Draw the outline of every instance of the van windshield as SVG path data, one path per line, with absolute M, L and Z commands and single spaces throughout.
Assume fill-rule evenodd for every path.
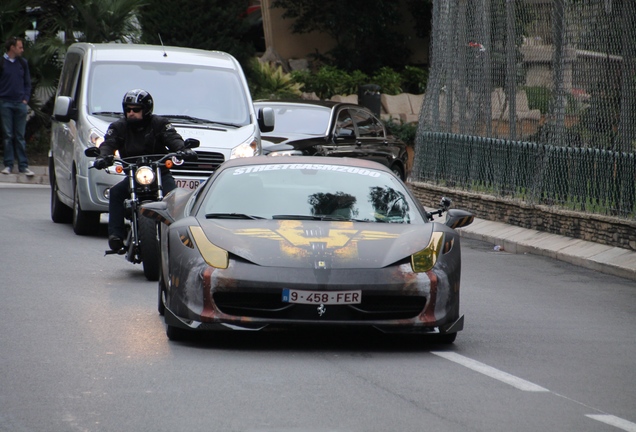
M 250 118 L 246 96 L 239 76 L 235 71 L 200 66 L 154 63 L 134 64 L 130 63 L 100 62 L 94 63 L 90 76 L 88 100 L 89 112 L 93 114 L 106 113 L 122 113 L 122 100 L 125 93 L 130 89 L 141 88 L 152 94 L 155 103 L 154 114 L 165 116 L 183 116 L 215 122 L 240 126 L 249 124 Z

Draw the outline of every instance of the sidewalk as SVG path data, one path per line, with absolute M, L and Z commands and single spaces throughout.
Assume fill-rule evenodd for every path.
M 505 253 L 527 253 L 545 256 L 604 273 L 636 281 L 636 251 L 603 245 L 591 242 L 509 225 L 502 223 L 475 218 L 472 224 L 457 231 L 464 237 L 484 241 L 493 245 L 499 245 Z M 15 183 L 41 185 L 49 185 L 48 167 L 42 166 L 31 166 L 30 168 L 36 175 L 30 178 L 22 174 L 0 175 L 0 183 Z
M 30 184 L 49 185 L 48 167 L 44 166 L 29 166 L 29 168 L 36 174 L 32 177 L 28 177 L 24 174 L 18 173 L 17 167 L 14 166 L 12 174 L 0 174 L 0 183 L 15 183 Z

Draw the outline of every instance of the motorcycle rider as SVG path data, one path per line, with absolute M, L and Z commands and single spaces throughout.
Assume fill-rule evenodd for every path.
M 197 160 L 197 154 L 193 150 L 185 148 L 184 140 L 167 119 L 153 114 L 153 98 L 148 92 L 142 89 L 132 89 L 125 94 L 122 103 L 124 117 L 110 124 L 105 136 L 103 143 L 99 146 L 100 156 L 95 159 L 93 166 L 98 169 L 103 169 L 109 166 L 116 151 L 118 150 L 121 158 L 178 152 L 183 160 Z M 129 196 L 129 180 L 126 178 L 110 189 L 108 233 L 108 243 L 111 250 L 118 251 L 124 247 L 123 240 L 126 236 L 125 221 L 125 201 Z M 164 195 L 176 188 L 176 183 L 169 169 L 162 167 L 162 183 Z

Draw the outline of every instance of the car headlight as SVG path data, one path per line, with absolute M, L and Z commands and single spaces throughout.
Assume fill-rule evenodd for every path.
M 135 176 L 137 183 L 141 185 L 148 185 L 152 184 L 155 178 L 155 174 L 151 168 L 146 166 L 142 166 L 137 169 Z
M 216 268 L 225 269 L 229 267 L 229 256 L 228 252 L 210 242 L 201 227 L 197 226 L 190 226 L 189 229 L 197 248 L 208 265 Z
M 251 139 L 247 141 L 232 149 L 230 159 L 245 157 L 251 157 L 260 154 L 261 151 L 260 146 L 256 138 L 252 137 Z
M 430 241 L 426 248 L 412 255 L 411 260 L 412 270 L 417 273 L 422 272 L 426 272 L 432 269 L 436 263 L 442 249 L 444 234 L 440 232 L 433 232 Z

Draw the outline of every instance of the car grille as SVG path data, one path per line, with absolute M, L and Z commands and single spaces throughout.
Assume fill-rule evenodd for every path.
M 318 305 L 293 304 L 281 302 L 281 293 L 242 293 L 216 292 L 213 297 L 216 305 L 224 313 L 237 316 L 289 320 L 309 320 L 342 321 L 366 321 L 407 319 L 416 317 L 422 312 L 426 303 L 426 298 L 421 296 L 363 295 L 363 303 L 351 305 L 326 305 L 326 313 L 320 317 L 317 312 Z
M 190 162 L 186 161 L 181 165 L 176 165 L 171 168 L 172 174 L 183 176 L 199 176 L 203 175 L 208 176 L 214 172 L 218 167 L 218 166 L 224 162 L 224 154 L 213 152 L 197 151 L 198 157 L 198 161 Z

